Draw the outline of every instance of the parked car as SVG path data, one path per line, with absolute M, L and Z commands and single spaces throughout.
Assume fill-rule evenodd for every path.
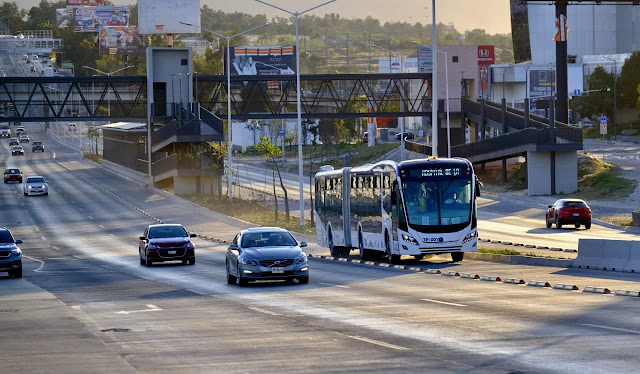
M 22 277 L 22 253 L 20 249 L 17 245 L 22 243 L 22 239 L 14 239 L 9 230 L 3 227 L 4 228 L 0 228 L 0 272 L 8 272 L 9 276 L 17 278 Z
M 10 138 L 9 144 L 10 146 L 19 145 L 19 141 L 18 138 Z
M 16 145 L 18 146 L 13 146 L 11 149 L 11 156 L 20 155 L 24 156 L 24 150 L 22 146 Z
M 23 184 L 23 192 L 25 196 L 34 195 L 48 195 L 48 185 L 44 177 L 40 176 L 28 176 Z
M 43 142 L 39 141 L 34 141 L 32 144 L 32 152 L 39 151 L 44 152 L 44 146 Z
M 549 205 L 546 217 L 546 227 L 551 228 L 552 224 L 555 224 L 556 228 L 559 229 L 566 224 L 574 224 L 576 229 L 577 228 L 584 224 L 586 230 L 591 228 L 591 209 L 583 200 L 577 199 L 558 199 L 553 205 Z
M 197 236 L 194 234 L 189 234 L 181 224 L 156 224 L 148 226 L 143 235 L 139 237 L 139 250 L 140 264 L 145 265 L 149 267 L 158 262 L 176 261 L 180 261 L 184 264 L 188 263 L 191 265 L 195 265 L 195 247 L 190 238 Z
M 22 183 L 22 174 L 20 170 L 16 168 L 6 168 L 4 172 L 4 183 L 13 182 L 13 181 L 17 182 Z
M 306 247 L 306 242 L 298 243 L 290 232 L 282 228 L 262 227 L 244 230 L 237 234 L 232 243 L 228 248 L 226 256 L 226 276 L 228 284 L 246 285 L 249 281 L 264 280 L 290 280 L 297 279 L 299 283 L 306 284 L 309 280 L 309 268 L 306 255 L 301 248 Z
M 10 138 L 11 136 L 11 132 L 10 128 L 6 127 L 7 128 L 3 127 L 4 128 L 0 128 L 0 137 L 6 137 Z
M 411 140 L 415 138 L 414 134 L 409 132 L 403 132 L 405 133 L 400 132 L 395 135 L 395 139 L 399 141 L 400 141 L 403 136 L 405 140 Z M 404 133 L 404 137 L 403 135 Z
M 20 143 L 29 143 L 30 141 L 29 135 L 25 133 L 21 133 L 18 138 Z

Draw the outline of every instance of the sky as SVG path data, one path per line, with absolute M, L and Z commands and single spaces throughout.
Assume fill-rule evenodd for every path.
M 461 32 L 477 28 L 485 29 L 489 34 L 502 33 L 510 33 L 510 21 L 509 0 L 436 0 L 436 18 L 438 23 L 448 24 L 453 23 L 456 29 Z M 403 21 L 413 23 L 431 24 L 432 0 L 338 0 L 316 10 L 310 14 L 321 16 L 327 13 L 338 13 L 344 18 L 365 18 L 369 16 L 379 19 L 383 23 L 389 21 Z M 253 14 L 267 14 L 269 17 L 286 14 L 252 0 L 200 0 L 201 5 L 205 4 L 214 9 L 218 9 L 228 12 L 238 11 Z M 301 11 L 323 3 L 326 0 L 266 0 L 282 8 L 293 11 Z M 18 4 L 27 9 L 38 4 L 40 0 L 19 0 Z M 123 0 L 119 3 L 123 5 L 136 3 L 130 0 Z

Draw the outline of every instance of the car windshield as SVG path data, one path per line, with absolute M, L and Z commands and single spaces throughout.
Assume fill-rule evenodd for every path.
M 14 243 L 14 240 L 9 231 L 5 230 L 0 230 L 0 243 Z
M 44 183 L 45 181 L 45 179 L 41 177 L 30 177 L 28 178 L 27 179 L 27 183 Z
M 148 236 L 149 239 L 167 238 L 182 237 L 188 237 L 186 230 L 181 226 L 158 226 L 150 228 Z
M 468 224 L 471 218 L 471 179 L 463 178 L 436 181 L 406 180 L 402 182 L 403 192 L 405 199 L 407 216 L 409 225 L 421 231 L 427 232 L 429 227 L 440 227 L 454 225 Z
M 33 145 L 36 146 L 42 145 L 42 142 L 33 142 Z
M 279 232 L 250 232 L 243 235 L 241 245 L 243 248 L 260 247 L 287 246 L 295 246 L 298 244 L 289 232 Z

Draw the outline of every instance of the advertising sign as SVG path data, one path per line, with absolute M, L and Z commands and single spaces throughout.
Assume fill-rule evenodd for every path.
M 130 26 L 128 27 L 116 27 L 102 28 L 99 33 L 99 52 L 101 55 L 108 54 L 112 55 L 117 54 L 138 54 L 143 52 L 143 44 L 135 26 Z
M 70 6 L 84 6 L 86 5 L 91 6 L 104 5 L 104 0 L 67 0 L 67 5 Z
M 61 9 L 56 9 L 56 23 L 59 28 L 63 28 L 65 29 L 73 25 L 73 9 L 71 8 L 59 8 Z
M 432 48 L 429 47 L 420 45 L 422 46 L 418 46 L 417 57 L 418 55 L 418 73 L 433 73 Z
M 529 72 L 529 84 L 530 110 L 534 111 L 537 110 L 537 99 L 543 99 L 548 100 L 551 96 L 555 96 L 556 92 L 556 77 L 555 70 L 545 69 L 538 70 L 530 69 Z
M 200 0 L 138 0 L 138 31 L 141 35 L 152 34 L 191 34 L 200 33 Z M 180 22 L 190 23 L 198 27 L 181 24 Z
M 489 88 L 489 66 L 495 63 L 495 50 L 493 45 L 477 45 L 477 57 L 479 69 L 479 77 L 480 91 L 487 91 Z
M 295 74 L 296 69 L 295 56 L 295 47 L 291 46 L 238 46 L 230 48 L 231 75 L 259 75 L 263 76 L 276 75 L 284 75 Z M 242 83 L 236 83 L 232 88 L 242 88 Z M 225 55 L 225 65 L 227 60 Z
M 73 10 L 74 24 L 74 31 L 79 32 L 98 32 L 101 28 L 106 27 L 126 26 L 128 22 L 128 6 L 81 6 L 83 7 L 70 8 Z

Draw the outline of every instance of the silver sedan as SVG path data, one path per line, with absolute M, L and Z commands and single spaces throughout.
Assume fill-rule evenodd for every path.
M 23 185 L 24 196 L 33 195 L 48 195 L 48 185 L 44 177 L 40 176 L 31 176 L 26 178 L 25 183 L 24 181 Z

